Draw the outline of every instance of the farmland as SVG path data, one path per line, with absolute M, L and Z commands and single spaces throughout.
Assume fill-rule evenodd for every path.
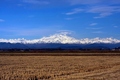
M 1 56 L 0 57 L 0 80 L 119 80 L 120 78 L 120 56 L 95 56 L 97 55 L 91 56 L 68 56 L 70 55 L 65 56 L 61 55 L 62 56 L 43 56 L 45 55 L 39 56 L 33 56 L 35 55 L 29 56 L 30 55 L 24 56 L 19 56 L 21 55 L 13 56 L 9 55 L 7 56 L 3 55 Z

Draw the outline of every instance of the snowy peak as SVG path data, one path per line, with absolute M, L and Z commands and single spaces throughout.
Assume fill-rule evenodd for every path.
M 11 43 L 18 43 L 29 44 L 44 43 L 55 43 L 68 44 L 66 43 L 71 44 L 86 44 L 101 43 L 120 43 L 120 40 L 111 38 L 100 38 L 96 37 L 98 38 L 88 39 L 90 38 L 80 39 L 81 40 L 77 39 L 73 38 L 74 37 L 69 36 L 69 33 L 63 32 L 62 33 L 58 33 L 50 36 L 48 37 L 44 37 L 40 39 L 28 40 L 23 38 L 21 39 L 0 39 L 0 42 Z
M 96 37 L 98 38 L 88 39 L 89 38 L 82 39 L 81 38 L 80 43 L 87 44 L 100 43 L 120 43 L 120 40 L 115 39 L 111 38 L 100 38 Z
M 0 42 L 2 42 L 5 43 L 3 42 L 8 43 L 26 43 L 27 41 L 27 40 L 23 38 L 21 39 L 0 39 Z
M 67 35 L 66 33 L 59 33 L 61 34 L 56 34 L 49 37 L 44 37 L 39 40 L 40 44 L 41 42 L 48 43 L 64 43 L 62 44 L 67 43 L 78 43 L 80 41 L 76 39 Z

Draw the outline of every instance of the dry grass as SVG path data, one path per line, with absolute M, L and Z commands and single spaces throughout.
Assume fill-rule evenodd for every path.
M 0 56 L 0 80 L 120 80 L 120 56 Z

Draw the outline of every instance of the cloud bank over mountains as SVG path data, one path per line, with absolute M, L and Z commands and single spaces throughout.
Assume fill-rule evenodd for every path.
M 57 33 L 48 37 L 44 37 L 39 39 L 28 40 L 23 38 L 21 39 L 0 39 L 0 43 L 18 43 L 27 44 L 31 44 L 46 43 L 54 43 L 69 44 L 86 44 L 101 43 L 112 43 L 110 44 L 120 43 L 120 40 L 112 38 L 97 38 L 99 37 L 91 39 L 87 38 L 81 39 L 77 39 L 68 35 L 70 34 L 67 32 L 59 32 L 61 33 Z

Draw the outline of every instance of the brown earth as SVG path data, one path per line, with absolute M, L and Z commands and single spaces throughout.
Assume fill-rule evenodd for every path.
M 120 56 L 0 56 L 0 80 L 120 80 Z

